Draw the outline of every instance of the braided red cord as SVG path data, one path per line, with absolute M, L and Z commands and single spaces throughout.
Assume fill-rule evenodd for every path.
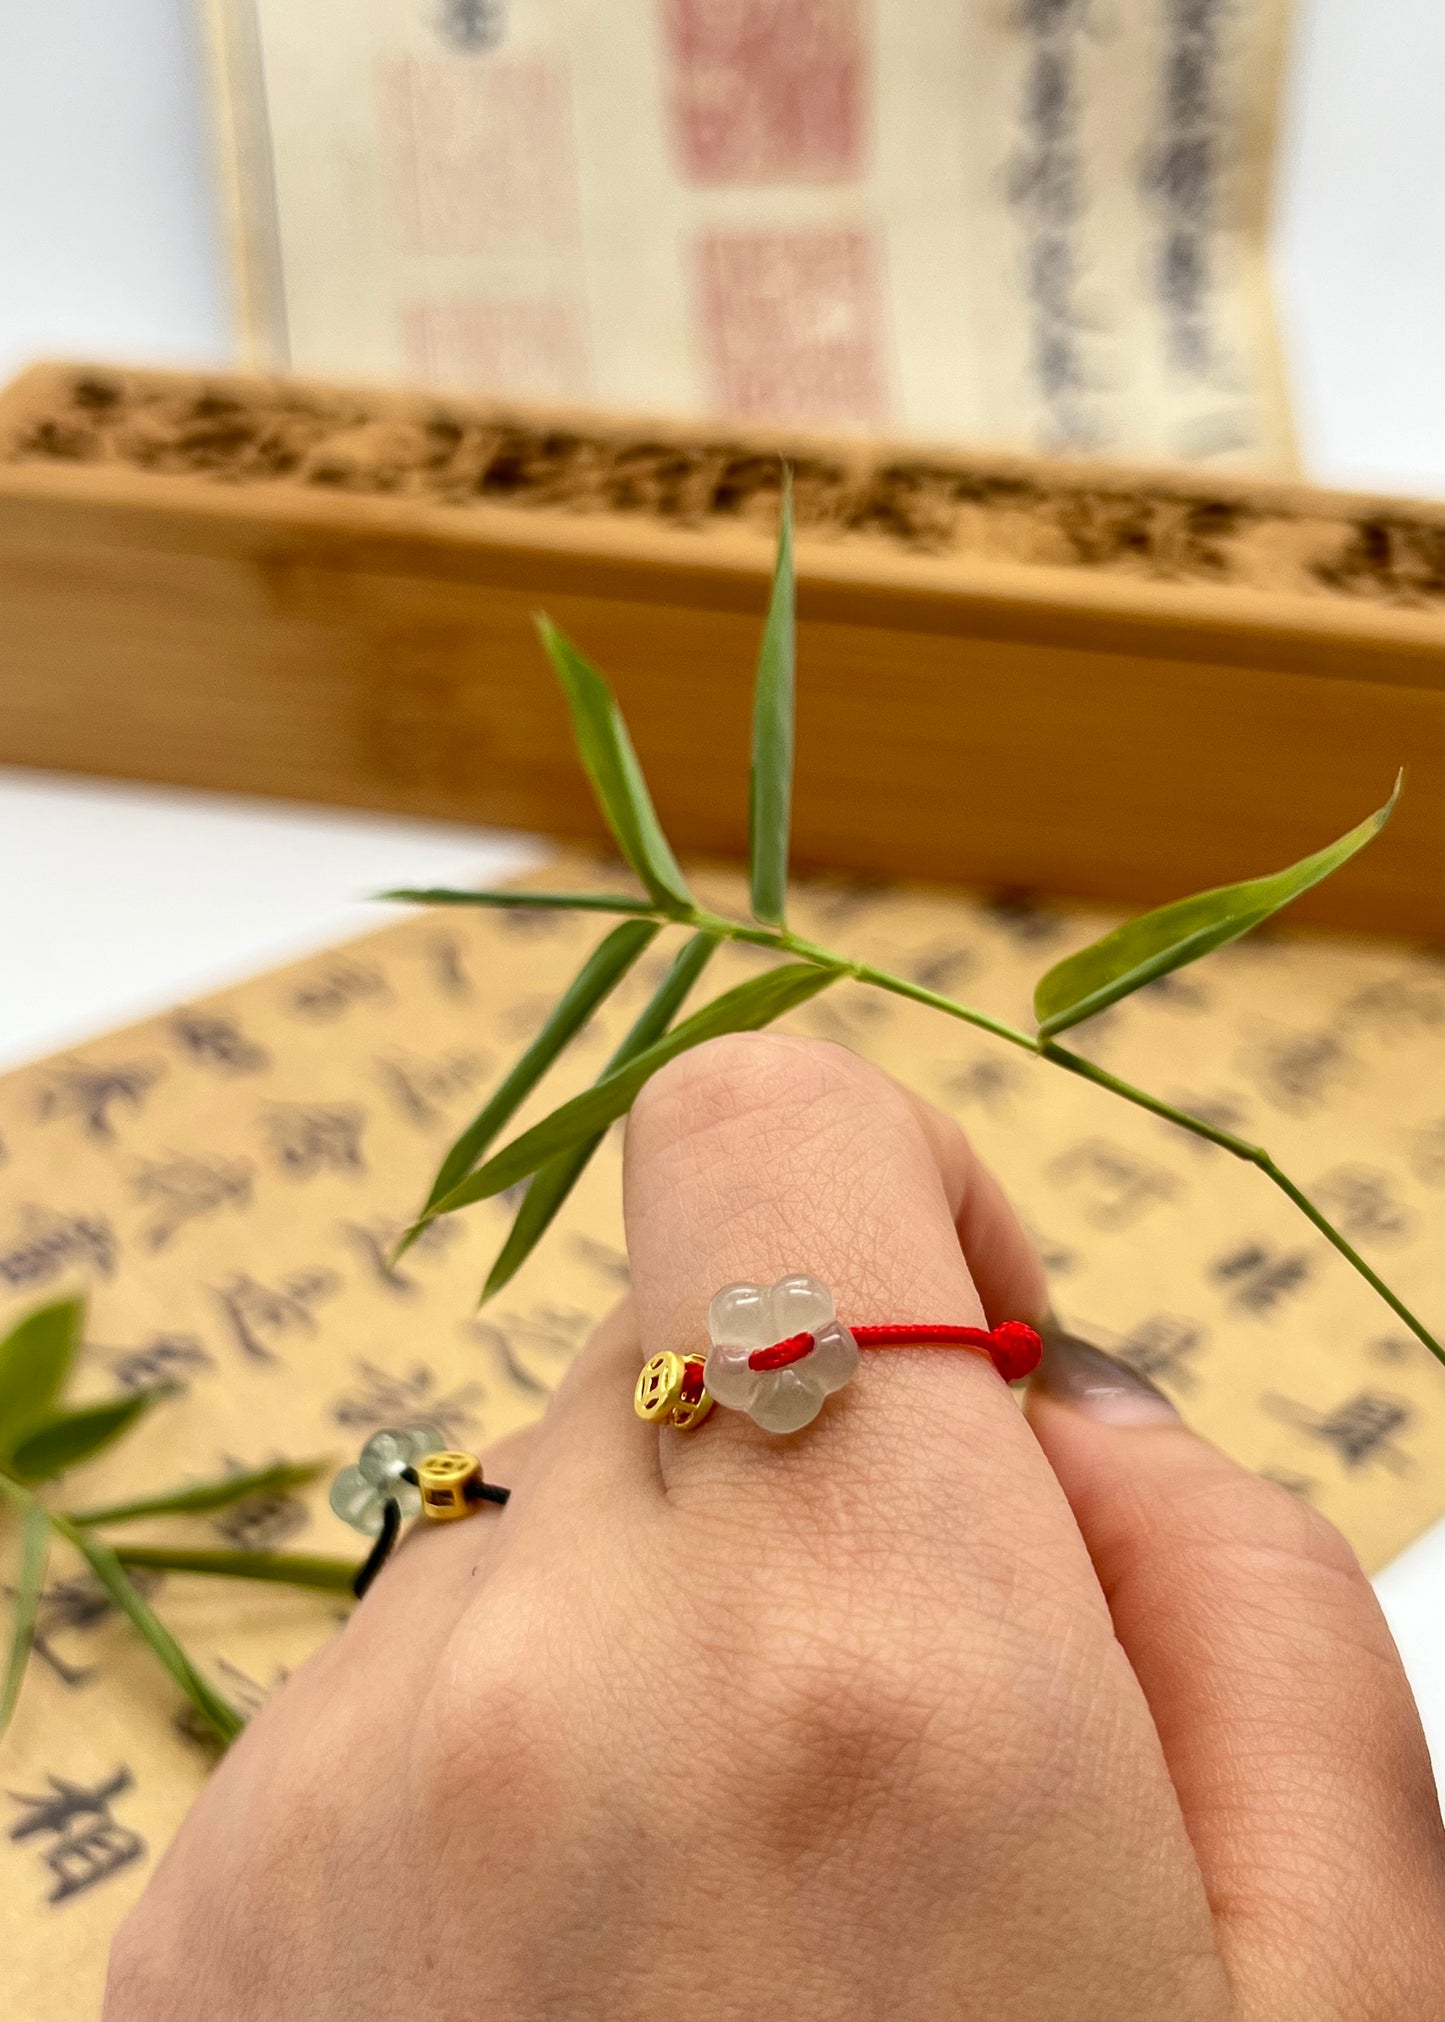
M 1037 1331 L 1022 1321 L 1008 1320 L 989 1330 L 942 1324 L 897 1324 L 855 1327 L 850 1330 L 860 1349 L 912 1346 L 961 1346 L 986 1352 L 1005 1381 L 1012 1382 L 1030 1374 L 1037 1367 L 1043 1348 Z M 814 1335 L 805 1332 L 751 1353 L 747 1366 L 756 1371 L 774 1371 L 802 1360 L 814 1347 Z

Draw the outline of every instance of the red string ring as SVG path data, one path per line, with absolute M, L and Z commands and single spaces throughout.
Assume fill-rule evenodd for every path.
M 991 1329 L 941 1324 L 896 1324 L 855 1327 L 850 1330 L 859 1349 L 916 1346 L 964 1347 L 985 1352 L 1005 1382 L 1014 1382 L 1032 1373 L 1041 1359 L 1042 1343 L 1037 1330 L 1022 1321 L 1008 1320 Z M 809 1355 L 816 1343 L 812 1332 L 804 1332 L 753 1352 L 748 1359 L 749 1369 L 762 1372 L 785 1368 Z

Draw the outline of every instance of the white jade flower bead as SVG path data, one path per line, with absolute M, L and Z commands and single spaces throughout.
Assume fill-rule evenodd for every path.
M 332 1483 L 329 1505 L 341 1519 L 364 1535 L 376 1536 L 382 1528 L 384 1507 L 388 1498 L 398 1501 L 403 1517 L 413 1517 L 421 1511 L 420 1489 L 403 1479 L 403 1471 L 427 1453 L 446 1447 L 447 1441 L 436 1427 L 424 1425 L 378 1431 L 365 1445 L 357 1463 L 340 1471 Z
M 708 1317 L 711 1346 L 704 1371 L 707 1390 L 719 1405 L 747 1412 L 763 1429 L 780 1433 L 798 1430 L 815 1418 L 827 1396 L 845 1385 L 857 1372 L 860 1354 L 851 1332 L 837 1321 L 833 1296 L 820 1282 L 804 1274 L 794 1274 L 767 1288 L 744 1283 L 726 1287 L 712 1299 Z M 750 1354 L 806 1332 L 814 1335 L 814 1347 L 801 1359 L 777 1370 L 750 1369 Z

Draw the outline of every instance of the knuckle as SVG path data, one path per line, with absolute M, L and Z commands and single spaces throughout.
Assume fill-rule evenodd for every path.
M 756 1640 L 739 1694 L 745 1728 L 761 1738 L 764 1754 L 773 1757 L 768 1781 L 778 1788 L 847 1806 L 861 1789 L 908 1789 L 921 1765 L 939 1745 L 945 1721 L 940 1701 L 907 1648 L 885 1635 L 860 1632 L 857 1624 L 814 1617 L 774 1624 Z
M 530 1578 L 509 1573 L 490 1582 L 485 1614 L 463 1617 L 435 1665 L 418 1712 L 412 1753 L 420 1810 L 440 1822 L 455 1812 L 468 1817 L 474 1809 L 476 1790 L 484 1789 L 498 1842 L 516 1843 L 538 1820 L 556 1814 L 565 1767 L 557 1737 L 576 1728 L 566 1677 L 558 1679 L 538 1630 L 547 1617 L 545 1599 Z
M 1211 1556 L 1218 1554 L 1251 1564 L 1257 1571 L 1294 1583 L 1303 1575 L 1366 1586 L 1365 1576 L 1353 1551 L 1341 1532 L 1313 1505 L 1286 1489 L 1253 1476 L 1230 1474 L 1199 1489 L 1181 1505 L 1180 1514 L 1197 1549 Z
M 339 1692 L 309 1708 L 305 1737 L 290 1737 L 274 1748 L 254 1796 L 249 1830 L 232 1844 L 229 1915 L 221 1929 L 229 1944 L 259 1924 L 277 1925 L 291 1914 L 301 1914 L 316 1876 L 339 1869 L 355 1872 L 366 1861 L 365 1843 L 356 1830 L 358 1777 L 366 1788 L 384 1786 L 393 1739 L 384 1711 L 353 1692 Z
M 786 1128 L 842 1101 L 856 1115 L 860 1097 L 879 1107 L 903 1108 L 902 1099 L 884 1075 L 836 1043 L 772 1033 L 721 1036 L 679 1056 L 653 1076 L 636 1097 L 630 1127 L 633 1145 L 647 1154 L 765 1118 Z

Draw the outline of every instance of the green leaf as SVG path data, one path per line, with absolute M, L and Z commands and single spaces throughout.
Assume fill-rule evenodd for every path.
M 1194 895 L 1127 922 L 1050 969 L 1035 987 L 1034 1006 L 1041 1036 L 1046 1039 L 1095 1014 L 1139 988 L 1244 935 L 1340 867 L 1378 833 L 1388 819 L 1400 792 L 1401 774 L 1386 804 L 1336 842 L 1279 873 Z
M 786 902 L 794 747 L 795 612 L 790 474 L 785 472 L 777 553 L 769 609 L 760 650 L 755 689 L 750 790 L 749 858 L 752 911 L 760 922 L 782 926 Z
M 51 1409 L 64 1389 L 84 1331 L 85 1300 L 69 1297 L 41 1307 L 24 1317 L 0 1343 L 0 1450 L 4 1450 L 29 1422 Z
M 284 1584 L 310 1590 L 350 1594 L 361 1562 L 311 1555 L 122 1545 L 115 1548 L 115 1555 L 121 1566 Z
M 121 1438 L 133 1423 L 166 1392 L 153 1390 L 53 1413 L 31 1424 L 12 1449 L 8 1463 L 11 1473 L 24 1482 L 47 1480 L 91 1458 Z
M 15 1592 L 12 1631 L 3 1685 L 0 1689 L 0 1735 L 7 1729 L 16 1706 L 31 1648 L 49 1553 L 51 1528 L 47 1513 L 39 1502 L 31 1501 L 22 1527 L 20 1565 Z
M 238 1713 L 210 1684 L 133 1585 L 114 1551 L 100 1540 L 58 1516 L 51 1521 L 77 1547 L 98 1580 L 222 1742 L 228 1744 L 240 1733 L 243 1723 Z
M 606 679 L 546 616 L 537 619 L 540 638 L 560 679 L 570 709 L 577 747 L 600 807 L 627 862 L 659 905 L 670 911 L 690 912 L 693 903 L 686 882 L 660 825 L 618 703 Z
M 592 953 L 535 1038 L 473 1121 L 457 1138 L 443 1160 L 418 1219 L 402 1240 L 394 1254 L 401 1256 L 438 1209 L 438 1204 L 474 1169 L 494 1139 L 584 1023 L 621 980 L 661 929 L 657 921 L 627 921 L 613 930 Z
M 210 1481 L 132 1500 L 67 1513 L 72 1523 L 85 1526 L 120 1523 L 157 1515 L 202 1514 L 224 1508 L 253 1495 L 280 1494 L 313 1481 L 329 1467 L 328 1461 L 319 1460 L 296 1463 L 282 1463 L 250 1471 L 233 1473 Z
M 482 1304 L 510 1281 L 555 1218 L 606 1135 L 605 1129 L 543 1165 L 535 1174 L 483 1289 Z M 666 1031 L 718 945 L 718 936 L 700 931 L 685 943 L 649 1002 L 604 1067 L 602 1081 L 652 1046 Z
M 393 889 L 376 894 L 378 900 L 403 902 L 427 906 L 466 906 L 515 909 L 587 910 L 626 915 L 650 914 L 655 908 L 653 901 L 620 895 L 588 893 L 579 894 L 536 892 L 523 889 L 483 890 L 427 887 Z
M 801 961 L 774 969 L 726 992 L 629 1063 L 568 1102 L 513 1141 L 436 1205 L 440 1215 L 497 1195 L 538 1170 L 552 1158 L 606 1129 L 616 1118 L 624 1114 L 645 1082 L 668 1061 L 709 1039 L 731 1033 L 760 1029 L 816 995 L 838 979 L 839 970 Z

